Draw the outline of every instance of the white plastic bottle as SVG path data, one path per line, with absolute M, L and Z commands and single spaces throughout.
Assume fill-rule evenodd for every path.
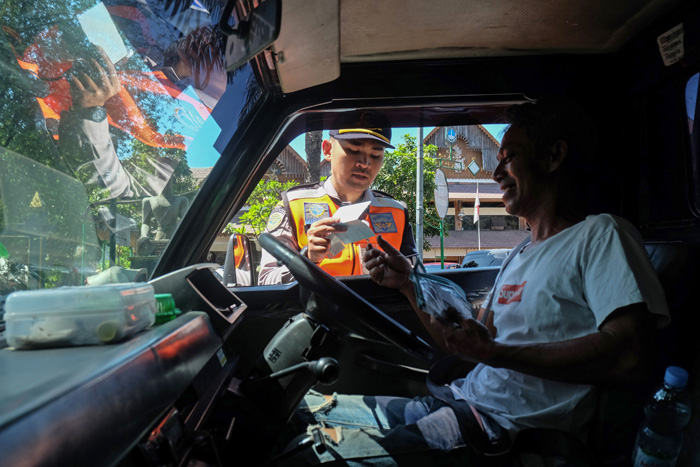
M 690 397 L 686 389 L 689 375 L 683 368 L 672 366 L 666 370 L 663 386 L 649 399 L 644 408 L 645 417 L 638 434 L 633 453 L 633 466 L 638 467 L 675 467 L 683 442 L 682 430 L 690 420 Z

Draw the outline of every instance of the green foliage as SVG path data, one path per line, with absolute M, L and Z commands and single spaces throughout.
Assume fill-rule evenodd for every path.
M 416 229 L 416 178 L 417 162 L 416 157 L 417 149 L 416 138 L 407 133 L 403 138 L 404 142 L 397 145 L 395 150 L 386 152 L 382 169 L 374 182 L 373 188 L 387 193 L 406 204 L 408 208 L 409 218 L 415 233 Z M 434 176 L 437 165 L 435 159 L 437 152 L 437 147 L 433 145 L 424 145 L 423 152 L 423 182 L 424 204 L 424 239 L 439 235 L 439 218 L 434 203 L 430 201 L 433 197 L 435 186 Z M 424 240 L 423 250 L 427 250 L 431 247 L 428 242 Z
M 245 234 L 249 232 L 248 228 L 253 230 L 256 236 L 261 234 L 264 230 L 269 216 L 273 208 L 281 202 L 281 192 L 285 191 L 299 184 L 294 181 L 289 181 L 283 183 L 276 180 L 269 180 L 263 179 L 258 184 L 249 198 L 247 203 L 249 210 L 240 216 L 238 222 L 241 227 L 236 227 L 229 223 L 224 229 L 224 234 L 240 233 Z
M 120 245 L 116 245 L 116 256 L 115 261 L 117 265 L 129 269 L 131 266 L 131 262 L 129 258 L 133 255 L 133 250 L 129 247 L 124 246 Z

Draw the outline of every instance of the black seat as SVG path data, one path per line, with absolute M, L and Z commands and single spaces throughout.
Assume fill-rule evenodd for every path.
M 672 316 L 676 310 L 674 306 L 685 298 L 685 294 L 683 289 L 679 289 L 679 285 L 685 282 L 684 278 L 689 249 L 687 244 L 682 241 L 646 241 L 644 245 L 665 292 Z
M 690 333 L 694 328 L 694 321 L 687 303 L 694 275 L 689 272 L 689 248 L 687 243 L 680 241 L 647 241 L 645 246 L 665 293 L 671 316 L 671 324 L 658 332 L 658 356 L 655 369 L 655 375 L 656 381 L 661 381 L 666 367 L 670 365 L 678 365 L 687 368 L 694 362 L 694 352 L 681 346 L 694 342 Z

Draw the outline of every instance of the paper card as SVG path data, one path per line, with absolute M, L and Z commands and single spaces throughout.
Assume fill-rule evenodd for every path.
M 370 201 L 342 206 L 337 210 L 333 217 L 339 218 L 339 221 L 347 227 L 347 231 L 334 233 L 328 236 L 331 243 L 327 257 L 335 257 L 348 244 L 371 238 L 374 234 L 367 221 L 359 219 L 365 215 L 365 214 L 370 205 Z
M 339 218 L 341 223 L 345 223 L 360 219 L 364 214 L 369 207 L 370 203 L 369 201 L 365 202 L 341 206 L 336 212 L 333 216 Z
M 330 234 L 329 236 L 331 243 L 329 251 L 330 257 L 334 257 L 343 249 L 345 245 L 363 240 L 374 236 L 374 233 L 366 221 L 360 220 L 356 220 L 345 223 L 347 226 L 347 231 Z
M 77 16 L 80 24 L 87 37 L 93 44 L 101 46 L 113 64 L 115 64 L 120 60 L 129 54 L 104 4 L 101 2 Z

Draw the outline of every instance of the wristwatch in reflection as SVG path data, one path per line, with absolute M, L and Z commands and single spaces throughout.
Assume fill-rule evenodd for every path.
M 104 106 L 94 106 L 92 107 L 73 107 L 69 110 L 73 116 L 95 122 L 100 122 L 104 121 L 107 117 L 107 112 Z

